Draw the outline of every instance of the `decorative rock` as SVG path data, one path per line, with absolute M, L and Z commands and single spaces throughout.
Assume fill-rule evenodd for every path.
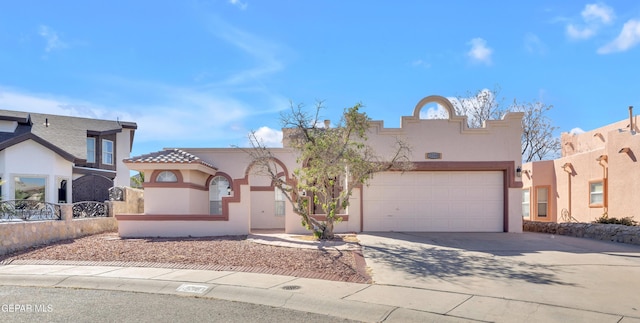
M 562 235 L 608 241 L 638 245 L 640 245 L 640 226 L 629 226 L 614 224 L 588 223 L 561 223 L 539 222 L 523 220 L 523 231 L 530 232 L 536 232 Z

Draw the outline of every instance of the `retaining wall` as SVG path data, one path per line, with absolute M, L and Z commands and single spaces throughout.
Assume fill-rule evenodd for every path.
M 560 223 L 525 221 L 523 223 L 523 231 L 528 232 L 548 233 L 562 235 L 608 241 L 640 245 L 640 226 L 629 226 L 613 224 L 589 223 Z
M 67 204 L 61 206 L 62 212 L 62 220 L 33 221 L 13 222 L 0 222 L 0 255 L 2 255 L 34 246 L 53 242 L 61 240 L 78 238 L 83 236 L 117 230 L 117 224 L 116 220 L 113 216 L 100 218 L 89 218 L 73 219 L 71 205 Z
M 144 191 L 140 189 L 137 189 L 129 187 L 124 187 L 120 188 L 124 191 L 124 197 L 122 201 L 108 201 L 111 205 L 110 209 L 113 214 L 140 214 L 144 213 Z

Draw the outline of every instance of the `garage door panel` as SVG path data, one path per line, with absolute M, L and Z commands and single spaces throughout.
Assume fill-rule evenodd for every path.
M 450 192 L 448 188 L 444 188 L 438 187 L 440 188 L 434 188 L 432 198 L 436 201 L 449 201 L 451 196 Z
M 477 232 L 482 231 L 499 232 L 503 231 L 503 172 L 468 172 L 408 172 L 402 173 L 392 172 L 377 174 L 363 192 L 364 218 L 363 225 L 364 231 L 414 231 Z

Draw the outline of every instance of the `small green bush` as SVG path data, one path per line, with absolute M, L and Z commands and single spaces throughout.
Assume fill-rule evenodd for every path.
M 638 225 L 638 221 L 633 220 L 633 217 L 626 217 L 620 218 L 610 217 L 605 213 L 600 217 L 595 219 L 594 223 L 611 224 L 617 224 L 629 226 L 634 226 Z

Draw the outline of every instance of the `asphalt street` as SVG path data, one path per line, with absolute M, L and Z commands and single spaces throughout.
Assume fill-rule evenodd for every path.
M 63 288 L 0 286 L 0 322 L 312 322 L 357 322 L 320 314 L 308 313 L 287 309 L 249 303 L 191 297 L 118 291 Z

